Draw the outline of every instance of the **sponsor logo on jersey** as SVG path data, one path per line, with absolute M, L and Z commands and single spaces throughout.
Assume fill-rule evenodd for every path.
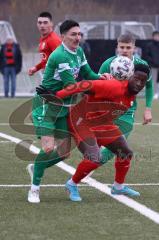
M 71 71 L 73 75 L 73 76 L 76 80 L 79 74 L 80 68 L 79 67 L 75 67 L 71 69 Z
M 60 63 L 59 66 L 59 71 L 61 72 L 65 70 L 69 70 L 70 68 L 69 63 Z

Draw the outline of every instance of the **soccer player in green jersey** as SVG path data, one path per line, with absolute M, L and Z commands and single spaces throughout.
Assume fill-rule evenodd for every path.
M 40 201 L 39 195 L 40 185 L 41 180 L 44 174 L 45 169 L 54 165 L 68 156 L 70 148 L 70 138 L 67 124 L 67 120 L 69 106 L 73 103 L 71 97 L 64 100 L 64 104 L 62 107 L 57 101 L 57 104 L 52 104 L 46 101 L 37 94 L 33 100 L 33 107 L 32 116 L 37 136 L 41 139 L 41 149 L 35 160 L 34 167 L 29 169 L 31 169 L 30 173 L 32 180 L 32 184 L 28 194 L 28 201 L 34 203 L 39 203 Z M 81 74 L 83 78 L 87 80 L 92 79 L 105 79 L 105 75 L 97 74 L 93 72 L 88 64 L 83 51 L 79 46 L 79 43 L 81 39 L 81 35 L 80 28 L 78 23 L 72 20 L 66 20 L 61 24 L 60 29 L 61 36 L 62 40 L 62 44 L 50 55 L 46 66 L 42 83 L 42 86 L 49 91 L 56 93 L 56 91 L 60 90 L 67 86 L 67 85 L 74 84 L 77 80 L 79 73 Z M 56 149 L 55 139 L 62 140 L 60 144 Z
M 117 41 L 117 54 L 120 56 L 125 56 L 129 58 L 133 61 L 135 65 L 138 64 L 143 64 L 148 65 L 147 62 L 140 58 L 133 56 L 133 55 L 135 48 L 135 39 L 132 35 L 128 34 L 122 34 L 124 35 L 120 35 Z M 126 137 L 127 138 L 132 130 L 133 129 L 134 119 L 134 115 L 137 107 L 137 103 L 135 99 L 132 107 L 123 115 L 118 119 L 117 118 L 116 123 L 119 127 L 122 132 Z M 148 124 L 152 119 L 151 109 L 153 97 L 153 85 L 152 76 L 150 75 L 148 79 L 145 87 L 146 93 L 146 106 L 144 114 L 143 124 Z M 111 62 L 118 56 L 113 56 L 105 61 L 101 66 L 99 72 L 100 73 L 110 73 L 110 66 Z M 113 157 L 113 155 L 108 149 L 104 148 L 102 151 L 103 159 L 103 163 L 107 162 L 109 160 Z

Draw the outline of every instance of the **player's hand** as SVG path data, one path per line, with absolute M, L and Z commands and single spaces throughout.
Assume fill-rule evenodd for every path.
M 52 93 L 51 95 L 52 92 L 44 87 L 45 86 L 39 85 L 40 86 L 36 87 L 37 96 L 38 95 L 42 97 L 46 100 L 48 101 L 52 101 L 53 97 L 52 99 Z
M 31 76 L 37 71 L 36 68 L 37 67 L 33 67 L 28 70 L 28 75 Z
M 52 94 L 50 93 L 52 92 L 44 87 L 45 86 L 40 85 L 37 87 L 36 86 L 36 91 L 38 95 Z
M 144 114 L 143 126 L 144 125 L 145 125 L 151 122 L 152 121 L 152 117 L 151 108 L 146 108 Z
M 43 98 L 48 102 L 50 102 L 55 105 L 59 105 L 61 106 L 63 102 L 61 98 L 60 100 L 59 98 L 55 96 L 54 92 L 51 91 L 45 88 L 44 86 L 40 85 L 37 87 L 36 88 L 37 95 L 41 96 Z
M 113 76 L 112 75 L 108 73 L 105 73 L 101 75 L 99 79 L 104 80 L 112 80 L 113 78 Z

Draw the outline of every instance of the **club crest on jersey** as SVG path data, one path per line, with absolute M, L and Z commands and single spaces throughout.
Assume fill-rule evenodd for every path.
M 46 43 L 44 42 L 42 42 L 41 47 L 41 49 L 44 49 L 46 45 Z

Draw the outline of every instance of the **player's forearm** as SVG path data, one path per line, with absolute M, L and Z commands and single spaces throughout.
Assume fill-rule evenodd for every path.
M 42 61 L 36 65 L 35 64 L 36 71 L 38 71 L 45 68 L 46 62 L 47 61 L 42 60 L 44 61 Z
M 61 90 L 56 93 L 56 96 L 63 99 L 64 98 L 72 95 L 75 94 L 83 92 L 90 91 L 90 90 L 92 87 L 92 82 L 90 81 L 83 81 L 81 82 L 77 82 L 79 83 L 72 84 Z
M 81 71 L 82 77 L 86 80 L 92 79 L 90 80 L 96 80 L 100 78 L 100 73 L 99 75 L 92 71 L 92 70 L 88 64 L 87 64 L 82 67 L 80 73 Z

